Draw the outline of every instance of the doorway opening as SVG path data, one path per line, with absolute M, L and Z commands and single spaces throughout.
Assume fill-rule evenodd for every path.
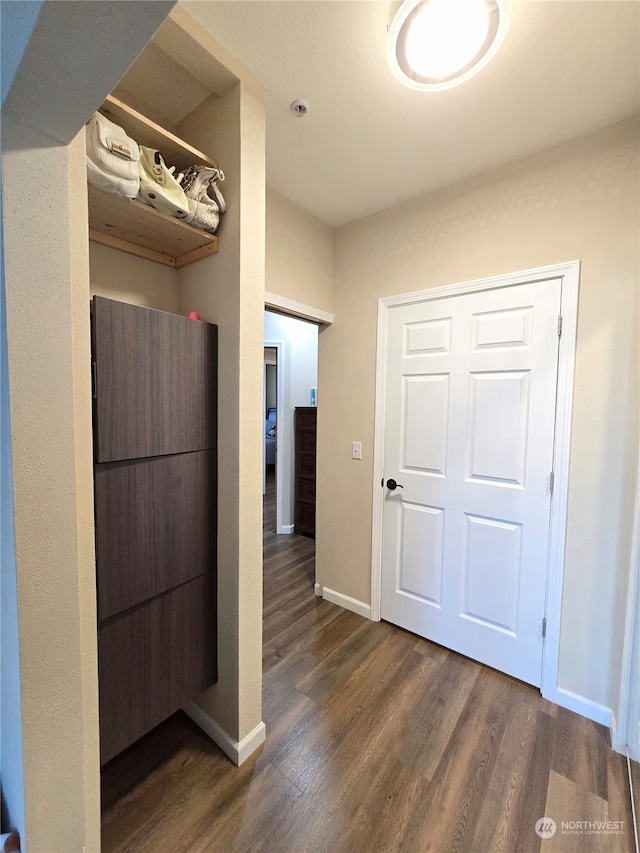
M 298 533 L 302 532 L 296 518 L 300 500 L 304 500 L 306 515 L 315 515 L 315 460 L 312 472 L 305 477 L 307 484 L 302 495 L 299 479 L 299 462 L 296 458 L 295 424 L 297 411 L 314 408 L 317 400 L 318 354 L 318 324 L 269 311 L 264 312 L 264 409 L 263 492 L 265 504 L 273 504 L 269 511 L 273 518 L 272 531 L 279 535 L 293 534 L 298 523 Z

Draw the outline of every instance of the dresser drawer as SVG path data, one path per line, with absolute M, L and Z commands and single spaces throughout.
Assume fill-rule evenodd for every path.
M 296 513 L 294 533 L 300 535 L 315 536 L 315 503 L 307 503 L 299 501 L 296 505 Z
M 317 411 L 314 407 L 309 409 L 296 409 L 296 417 L 295 426 L 297 430 L 306 430 L 316 432 Z
M 316 486 L 315 479 L 309 479 L 299 478 L 296 483 L 296 496 L 298 501 L 315 504 L 316 494 Z

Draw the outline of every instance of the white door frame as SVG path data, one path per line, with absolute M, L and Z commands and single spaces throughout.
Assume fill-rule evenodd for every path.
M 277 425 L 282 424 L 283 410 L 284 382 L 284 342 L 265 340 L 264 347 L 275 348 L 277 352 L 276 359 L 276 392 L 277 396 L 276 403 L 276 533 L 283 533 L 283 511 L 283 456 L 281 444 L 281 431 Z M 265 451 L 263 447 L 263 461 Z M 266 468 L 265 463 L 262 470 Z
M 321 309 L 298 302 L 278 295 L 270 292 L 265 292 L 265 310 L 315 322 L 319 325 L 332 325 L 334 321 L 334 315 Z
M 265 358 L 263 362 L 263 411 L 266 415 L 267 409 L 266 405 L 267 393 L 267 362 Z M 263 498 L 266 493 L 266 441 L 264 441 L 262 451 L 262 461 L 263 483 Z
M 561 312 L 563 319 L 559 350 L 555 435 L 553 465 L 555 477 L 551 508 L 546 604 L 547 629 L 543 649 L 541 694 L 552 702 L 558 699 L 558 666 L 569 470 L 569 457 L 575 359 L 580 261 L 573 261 L 499 276 L 378 299 L 378 312 L 374 440 L 371 584 L 371 618 L 378 622 L 381 616 L 382 529 L 384 491 L 380 486 L 384 473 L 385 376 L 389 310 L 393 307 L 421 303 L 459 295 L 558 278 L 562 279 Z
M 636 485 L 636 493 L 629 579 L 622 669 L 620 688 L 620 696 L 612 740 L 612 748 L 640 762 L 640 531 L 640 447 L 639 449 Z

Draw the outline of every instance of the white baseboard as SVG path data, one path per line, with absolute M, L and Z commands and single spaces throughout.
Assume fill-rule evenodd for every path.
M 603 725 L 613 732 L 615 724 L 615 719 L 612 709 L 581 696 L 563 688 L 558 687 L 554 698 L 548 697 L 557 704 L 574 712 Z
M 222 750 L 236 765 L 240 765 L 266 740 L 266 728 L 264 722 L 260 722 L 254 729 L 239 742 L 234 739 L 211 717 L 195 702 L 191 701 L 182 709 Z
M 315 582 L 314 587 L 314 594 L 319 597 L 322 597 L 323 594 L 323 590 L 321 585 Z
M 626 756 L 635 761 L 640 761 L 640 750 L 636 744 L 631 744 L 627 743 L 627 734 L 624 727 L 617 728 L 615 724 L 615 714 L 613 714 L 614 723 L 611 730 L 611 744 L 613 750 Z M 640 745 L 640 737 L 638 742 Z M 632 740 L 632 737 L 628 739 Z
M 620 728 L 617 724 L 617 720 L 615 712 L 612 709 L 611 718 L 611 725 L 610 729 L 611 745 L 612 749 L 628 758 L 629 757 L 634 758 L 634 756 L 630 754 L 629 746 L 626 741 L 627 739 L 624 725 Z
M 615 712 L 612 708 L 611 714 L 610 729 L 609 727 L 611 745 L 614 750 L 620 752 L 621 750 L 619 744 L 621 738 L 624 739 L 623 735 L 618 726 Z M 626 745 L 625 747 L 625 755 L 626 753 Z
M 295 525 L 292 524 L 288 525 L 282 525 L 281 528 L 276 532 L 279 534 L 284 534 L 286 535 L 293 534 L 294 530 L 294 526 Z
M 371 609 L 370 605 L 355 599 L 326 587 L 322 587 L 322 597 L 327 600 L 346 609 L 354 612 L 366 618 L 371 619 Z

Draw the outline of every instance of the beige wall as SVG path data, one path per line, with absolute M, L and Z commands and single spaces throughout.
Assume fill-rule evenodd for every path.
M 331 227 L 270 187 L 267 187 L 266 252 L 266 291 L 284 297 L 329 313 L 333 313 L 334 253 L 334 233 Z
M 92 461 L 87 224 L 84 131 L 67 147 L 51 147 L 51 142 L 3 117 L 3 189 L 5 262 L 14 486 L 14 499 L 22 705 L 23 756 L 26 822 L 26 850 L 98 851 L 100 846 L 99 755 Z
M 53 850 L 98 852 L 100 848 L 100 796 L 91 425 L 90 348 L 87 305 L 90 299 L 84 134 L 64 148 L 3 117 L 3 215 L 15 513 L 16 567 L 19 620 L 26 825 L 26 848 L 34 853 Z M 242 189 L 242 225 L 250 233 L 241 252 L 236 245 L 235 273 L 226 280 L 232 296 L 217 295 L 219 303 L 235 305 L 235 348 L 226 357 L 226 370 L 242 376 L 239 391 L 227 385 L 229 406 L 238 408 L 234 477 L 240 481 L 233 531 L 239 558 L 225 569 L 225 583 L 235 576 L 236 596 L 228 603 L 236 629 L 228 653 L 239 657 L 236 682 L 216 697 L 222 723 L 228 697 L 231 710 L 230 735 L 241 738 L 261 717 L 261 498 L 260 477 L 261 429 L 254 413 L 262 408 L 261 371 L 264 270 L 264 110 L 262 93 L 245 90 L 238 114 L 245 141 L 239 162 L 247 183 Z M 98 293 L 167 309 L 175 304 L 165 271 L 149 266 L 163 280 L 161 304 L 145 282 L 114 283 L 105 270 L 136 272 L 137 259 L 109 256 L 93 246 L 92 259 L 101 258 L 105 265 L 94 286 Z M 209 293 L 216 277 L 211 274 L 202 292 Z
M 629 121 L 337 229 L 334 306 L 336 324 L 320 332 L 320 386 L 323 392 L 319 412 L 317 582 L 368 603 L 370 580 L 373 427 L 377 298 L 575 259 L 582 261 L 559 681 L 560 686 L 607 707 L 616 707 L 620 673 L 624 600 L 629 563 L 634 464 L 638 423 L 638 277 L 639 271 L 638 120 Z M 363 441 L 363 462 L 350 461 L 351 441 Z
M 181 313 L 196 309 L 204 319 L 219 325 L 219 463 L 218 556 L 219 682 L 197 701 L 238 742 L 261 724 L 262 642 L 262 459 L 263 425 L 259 417 L 263 401 L 263 317 L 265 216 L 264 93 L 250 81 L 239 83 L 221 99 L 211 98 L 193 112 L 179 128 L 182 135 L 202 150 L 212 152 L 225 172 L 224 194 L 229 209 L 220 222 L 220 254 L 179 270 Z
M 90 282 L 91 296 L 97 295 L 128 303 L 173 313 L 179 313 L 178 273 L 175 269 L 128 254 L 91 241 L 89 246 Z

